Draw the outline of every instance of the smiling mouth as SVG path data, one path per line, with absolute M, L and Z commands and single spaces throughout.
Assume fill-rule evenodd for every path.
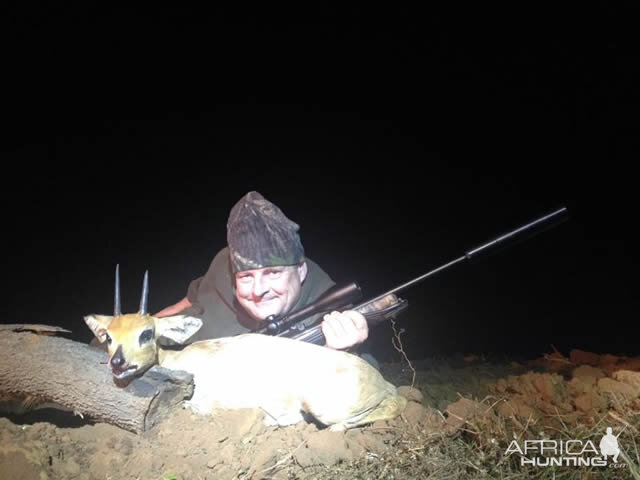
M 258 306 L 268 305 L 272 303 L 277 300 L 277 297 L 273 297 L 275 298 L 265 299 L 261 299 L 260 301 L 256 302 L 253 303 Z

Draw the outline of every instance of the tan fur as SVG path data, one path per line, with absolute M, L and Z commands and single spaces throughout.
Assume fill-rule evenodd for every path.
M 378 371 L 358 356 L 290 339 L 256 334 L 247 334 L 197 342 L 178 350 L 163 349 L 154 341 L 140 348 L 138 338 L 145 328 L 153 327 L 157 338 L 164 336 L 175 341 L 185 340 L 199 328 L 198 319 L 180 316 L 157 319 L 151 316 L 124 315 L 107 322 L 108 317 L 90 316 L 84 318 L 98 338 L 106 333 L 111 337 L 110 356 L 122 345 L 122 352 L 128 365 L 138 365 L 133 374 L 140 374 L 156 362 L 167 368 L 186 371 L 194 375 L 196 389 L 188 404 L 194 410 L 203 414 L 209 414 L 220 408 L 263 408 L 267 424 L 290 425 L 302 420 L 302 411 L 306 412 L 334 430 L 342 430 L 378 420 L 391 419 L 401 413 L 407 403 L 405 398 L 397 395 L 395 387 L 386 381 Z

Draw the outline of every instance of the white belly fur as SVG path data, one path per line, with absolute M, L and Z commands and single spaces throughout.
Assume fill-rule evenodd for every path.
M 385 380 L 379 372 L 358 356 L 290 339 L 254 334 L 196 342 L 180 351 L 163 351 L 160 364 L 166 368 L 184 370 L 194 375 L 195 392 L 188 405 L 198 413 L 208 414 L 219 408 L 261 408 L 265 410 L 267 423 L 286 425 L 301 420 L 300 410 L 308 412 L 326 425 L 333 425 L 338 429 L 357 425 L 358 421 L 370 415 L 386 398 L 394 402 L 393 410 L 402 410 L 406 402 L 396 395 L 396 388 Z M 385 415 L 390 418 L 400 412 L 393 412 Z

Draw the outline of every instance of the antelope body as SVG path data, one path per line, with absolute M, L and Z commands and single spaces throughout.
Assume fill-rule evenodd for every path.
M 406 404 L 406 398 L 397 395 L 396 388 L 368 363 L 355 355 L 291 339 L 257 334 L 248 334 L 196 342 L 178 350 L 161 346 L 158 341 L 165 338 L 182 345 L 203 325 L 200 319 L 181 315 L 157 318 L 146 313 L 147 275 L 139 313 L 122 315 L 119 311 L 119 288 L 117 279 L 115 316 L 87 315 L 85 321 L 100 342 L 107 341 L 112 372 L 116 379 L 125 379 L 139 375 L 155 364 L 171 369 L 186 371 L 194 375 L 195 391 L 187 405 L 200 414 L 211 414 L 217 409 L 262 408 L 265 412 L 265 423 L 269 425 L 291 425 L 303 420 L 303 411 L 334 430 L 342 430 L 378 420 L 391 419 L 401 413 Z

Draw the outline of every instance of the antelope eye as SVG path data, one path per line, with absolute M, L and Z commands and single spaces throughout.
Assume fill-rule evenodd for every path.
M 139 344 L 142 345 L 152 340 L 153 336 L 153 330 L 151 329 L 147 329 L 142 332 L 139 337 Z

